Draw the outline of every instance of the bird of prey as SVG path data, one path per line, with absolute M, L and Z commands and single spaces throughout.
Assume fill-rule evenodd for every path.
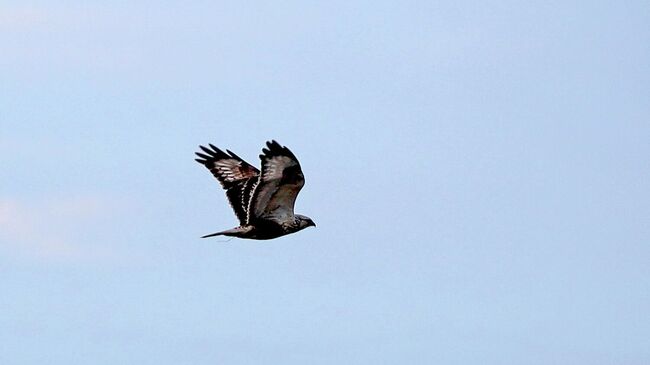
M 206 235 L 201 238 L 217 236 L 221 235 L 260 240 L 270 239 L 293 233 L 316 224 L 308 217 L 294 213 L 295 201 L 305 182 L 299 162 L 293 153 L 274 140 L 267 142 L 260 155 L 261 163 L 261 172 L 229 150 L 225 152 L 211 144 L 207 147 L 199 146 L 203 153 L 196 152 L 198 162 L 208 168 L 221 184 L 240 223 L 238 227 L 223 231 Z

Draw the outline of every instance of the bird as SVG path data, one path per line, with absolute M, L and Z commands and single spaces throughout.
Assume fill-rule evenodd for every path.
M 306 216 L 294 213 L 294 207 L 297 196 L 306 182 L 298 159 L 287 147 L 280 145 L 276 140 L 266 141 L 266 147 L 259 156 L 261 161 L 261 171 L 229 150 L 224 151 L 209 143 L 208 146 L 198 145 L 202 152 L 195 152 L 197 162 L 205 166 L 220 183 L 226 193 L 227 198 L 239 221 L 240 225 L 234 228 L 206 235 L 201 237 L 227 236 L 258 240 L 267 240 L 290 234 L 316 225 L 312 219 Z

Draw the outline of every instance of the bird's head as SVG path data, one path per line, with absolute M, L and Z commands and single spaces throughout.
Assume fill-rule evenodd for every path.
M 312 226 L 316 226 L 312 219 L 306 216 L 296 214 L 295 217 L 298 223 L 298 226 L 300 230 Z

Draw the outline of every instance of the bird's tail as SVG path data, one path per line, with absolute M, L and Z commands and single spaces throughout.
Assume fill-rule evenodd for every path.
M 221 235 L 225 235 L 224 231 L 220 232 L 218 232 L 202 236 L 201 238 L 205 238 L 217 236 Z
M 201 238 L 205 238 L 223 235 L 226 236 L 242 237 L 246 237 L 246 234 L 251 231 L 252 227 L 248 226 L 244 227 L 239 226 L 241 227 L 238 227 L 223 231 L 210 234 L 201 237 Z

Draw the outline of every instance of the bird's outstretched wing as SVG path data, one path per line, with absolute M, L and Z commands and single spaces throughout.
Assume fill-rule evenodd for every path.
M 277 141 L 266 142 L 267 147 L 260 156 L 262 163 L 262 172 L 252 195 L 248 209 L 248 223 L 260 219 L 272 220 L 281 223 L 293 219 L 295 199 L 304 185 L 305 180 L 299 162 L 293 153 L 286 147 L 281 146 Z
M 196 161 L 207 167 L 221 184 L 226 191 L 229 202 L 242 226 L 247 222 L 249 202 L 253 189 L 258 179 L 259 174 L 259 170 L 246 162 L 238 156 L 229 150 L 223 151 L 209 143 L 210 148 L 199 146 L 204 153 L 196 152 L 197 157 Z

